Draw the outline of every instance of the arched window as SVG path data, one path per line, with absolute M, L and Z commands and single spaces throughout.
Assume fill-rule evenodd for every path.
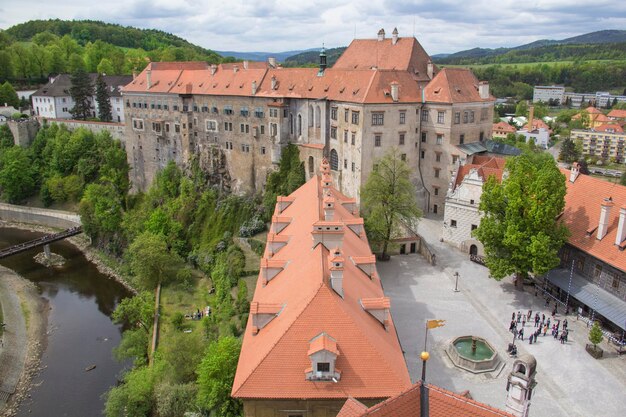
M 302 134 L 302 118 L 301 114 L 298 114 L 297 124 L 297 128 L 298 136 L 301 136 Z
M 293 116 L 290 112 L 289 117 L 289 122 L 290 134 L 294 135 L 294 125 Z
M 308 163 L 309 173 L 312 174 L 314 173 L 314 160 L 313 156 L 309 156 L 308 161 Z
M 320 128 L 321 124 L 321 110 L 319 106 L 316 106 L 315 119 L 316 127 L 319 128 Z
M 330 164 L 331 170 L 337 171 L 338 169 L 338 163 L 339 159 L 336 150 L 332 149 L 330 153 Z
M 314 123 L 314 115 L 313 108 L 310 104 L 308 107 L 308 119 L 309 119 L 308 123 L 309 127 L 313 127 Z

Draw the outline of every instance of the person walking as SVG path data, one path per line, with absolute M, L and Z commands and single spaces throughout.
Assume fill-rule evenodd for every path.
M 561 331 L 560 340 L 561 344 L 564 344 L 565 342 L 565 331 L 563 331 L 562 333 Z
M 518 338 L 522 340 L 523 342 L 524 338 L 523 340 L 524 334 L 524 330 L 523 328 L 519 330 L 518 334 Z
M 547 333 L 549 326 L 546 324 L 544 327 L 543 332 L 543 336 L 545 337 Z
M 513 319 L 510 324 L 509 331 L 513 331 L 515 329 L 516 325 L 515 321 Z
M 515 320 L 516 316 L 514 311 L 512 314 L 512 320 Z
M 568 342 L 568 336 L 569 332 L 568 330 L 564 330 L 565 336 L 564 334 L 564 338 L 565 342 Z
M 526 320 L 526 316 L 524 314 L 522 317 L 522 327 L 525 327 Z
M 519 310 L 517 313 L 517 323 L 520 323 L 521 319 L 521 313 Z
M 537 327 L 539 322 L 540 317 L 539 317 L 538 313 L 535 317 L 535 322 L 534 327 Z
M 567 330 L 568 323 L 567 319 L 564 319 L 563 322 L 563 330 Z
M 549 317 L 547 320 L 547 326 L 550 327 L 550 324 L 551 322 Z
M 532 309 L 529 309 L 527 315 L 527 321 L 530 321 L 532 317 Z
M 556 324 L 553 331 L 554 340 L 555 338 L 555 341 L 558 337 L 558 333 L 559 334 L 557 327 L 556 329 Z

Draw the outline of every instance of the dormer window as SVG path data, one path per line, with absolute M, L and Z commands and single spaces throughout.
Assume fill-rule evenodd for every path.
M 332 381 L 336 382 L 340 380 L 341 375 L 340 371 L 336 368 L 336 360 L 340 353 L 339 353 L 336 340 L 324 332 L 311 339 L 308 354 L 311 363 L 311 367 L 305 371 L 305 376 L 308 381 Z

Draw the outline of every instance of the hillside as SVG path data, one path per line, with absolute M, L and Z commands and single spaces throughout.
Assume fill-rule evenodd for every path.
M 249 52 L 227 51 L 214 51 L 224 57 L 232 57 L 236 59 L 243 60 L 258 61 L 262 62 L 266 61 L 271 57 L 275 58 L 279 62 L 283 62 L 286 58 L 310 51 L 317 51 L 317 49 L 311 49 L 307 50 L 299 50 L 279 52 Z
M 43 32 L 49 32 L 60 37 L 68 35 L 82 45 L 99 40 L 119 47 L 130 48 L 140 48 L 148 51 L 165 47 L 179 47 L 190 48 L 199 53 L 208 55 L 216 53 L 212 51 L 193 44 L 179 37 L 163 31 L 151 29 L 141 29 L 97 21 L 85 20 L 68 21 L 66 20 L 52 19 L 50 20 L 33 20 L 10 27 L 5 32 L 17 41 L 29 41 L 36 35 Z
M 312 65 L 314 66 L 319 63 L 319 59 L 320 49 L 312 49 L 289 57 L 284 60 L 284 65 L 293 67 L 300 66 L 308 66 Z M 337 48 L 326 49 L 327 61 L 328 66 L 332 66 L 347 47 L 339 47 Z

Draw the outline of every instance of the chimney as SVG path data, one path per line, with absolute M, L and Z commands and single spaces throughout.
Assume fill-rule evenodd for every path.
M 237 73 L 239 69 L 238 65 L 234 65 L 233 68 L 233 72 L 236 73 Z
M 530 106 L 529 107 L 529 113 L 528 126 L 528 130 L 530 133 L 533 129 L 534 111 L 534 106 L 532 105 Z
M 385 38 L 385 33 L 384 29 L 381 28 L 378 33 L 378 41 L 383 41 Z
M 146 71 L 146 89 L 150 89 L 152 84 L 151 83 L 151 71 L 150 66 Z
M 478 89 L 479 91 L 479 95 L 481 99 L 489 99 L 489 83 L 486 81 L 481 81 L 480 80 Z
M 335 199 L 331 196 L 330 191 L 323 200 L 324 214 L 325 221 L 333 221 L 335 209 Z
M 344 259 L 339 248 L 335 248 L 331 253 L 330 264 L 330 280 L 331 288 L 343 298 L 343 281 Z
M 432 79 L 434 75 L 434 66 L 431 60 L 430 59 L 427 63 L 427 75 L 429 79 Z
M 574 183 L 577 178 L 579 174 L 579 167 L 577 162 L 574 162 L 572 165 L 570 172 L 570 176 L 569 181 L 572 183 Z
M 396 102 L 398 101 L 399 97 L 399 84 L 395 81 L 391 83 L 391 96 L 393 101 Z
M 217 66 L 216 64 L 212 64 L 210 67 L 211 76 L 215 74 L 217 70 Z
M 392 45 L 395 45 L 397 43 L 398 39 L 398 31 L 395 27 L 392 33 Z
M 269 57 L 268 59 L 268 63 L 271 68 L 276 68 L 276 58 L 274 57 Z
M 619 220 L 617 233 L 615 243 L 616 245 L 620 246 L 626 237 L 626 205 L 622 205 L 620 209 L 619 216 Z
M 273 75 L 271 79 L 271 88 L 272 90 L 276 90 L 277 86 L 277 80 L 275 76 Z
M 257 91 L 257 83 L 256 81 L 252 81 L 252 86 L 251 84 L 252 90 L 252 95 L 255 95 Z
M 246 70 L 248 69 L 249 64 L 248 60 L 244 60 L 243 63 L 243 69 Z
M 136 79 L 137 75 L 136 71 L 133 70 L 132 75 L 134 81 Z
M 601 204 L 601 211 L 599 223 L 597 231 L 597 239 L 600 240 L 607 234 L 610 214 L 611 209 L 614 204 L 610 196 L 609 198 L 605 198 Z

